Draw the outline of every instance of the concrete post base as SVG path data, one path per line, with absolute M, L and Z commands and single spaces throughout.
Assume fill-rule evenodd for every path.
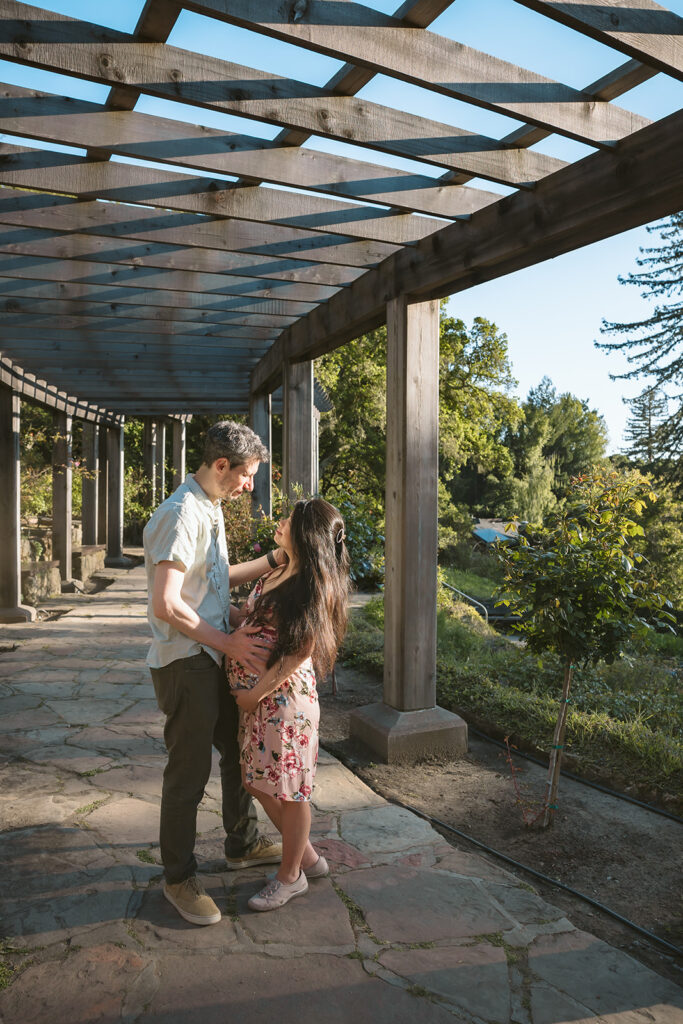
M 126 556 L 123 555 L 119 556 L 114 556 L 105 558 L 104 563 L 105 567 L 127 569 L 131 568 L 134 564 L 134 561 Z
M 61 581 L 61 594 L 70 593 L 80 593 L 84 592 L 84 588 L 83 581 L 75 578 L 69 578 Z
M 428 756 L 457 757 L 466 753 L 468 748 L 467 725 L 460 717 L 439 707 L 415 711 L 401 712 L 381 702 L 352 710 L 350 718 L 350 736 L 368 747 L 385 763 L 413 762 Z
M 21 604 L 14 607 L 0 608 L 0 623 L 5 624 L 36 621 L 37 617 L 36 609 L 30 606 Z

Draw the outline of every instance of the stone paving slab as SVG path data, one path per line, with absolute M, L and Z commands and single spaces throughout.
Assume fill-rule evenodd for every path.
M 18 645 L 0 654 L 0 917 L 2 922 L 0 1024 L 247 1024 L 274 1019 L 283 1024 L 318 1018 L 324 1024 L 465 1024 L 681 1024 L 683 1013 L 680 990 L 629 957 L 581 931 L 519 879 L 489 859 L 450 846 L 426 821 L 378 796 L 323 750 L 314 799 L 313 842 L 331 864 L 330 878 L 311 880 L 309 892 L 273 914 L 253 914 L 246 903 L 267 876 L 259 869 L 231 873 L 225 869 L 217 760 L 199 811 L 196 852 L 206 886 L 224 915 L 216 926 L 201 929 L 185 923 L 163 897 L 157 830 L 164 757 L 162 725 L 144 660 L 147 647 L 144 572 L 140 568 L 110 571 L 117 578 L 109 591 L 78 600 L 75 610 L 55 622 L 0 627 L 0 646 Z

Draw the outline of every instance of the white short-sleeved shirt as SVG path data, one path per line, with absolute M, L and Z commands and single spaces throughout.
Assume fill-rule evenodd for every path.
M 146 661 L 151 668 L 161 668 L 178 659 L 194 656 L 204 650 L 220 665 L 223 654 L 197 642 L 154 615 L 152 601 L 155 573 L 158 562 L 175 561 L 184 572 L 181 596 L 186 603 L 211 625 L 225 632 L 229 632 L 230 587 L 229 582 L 229 562 L 224 523 L 220 500 L 212 501 L 195 480 L 193 474 L 188 474 L 184 482 L 156 509 L 143 531 L 143 540 L 148 587 L 148 618 L 154 638 Z

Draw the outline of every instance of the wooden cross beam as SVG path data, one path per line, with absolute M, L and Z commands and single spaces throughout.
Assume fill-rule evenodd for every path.
M 580 91 L 426 30 L 416 30 L 398 19 L 349 0 L 307 0 L 297 10 L 297 18 L 290 16 L 291 5 L 275 0 L 185 0 L 186 8 L 340 59 L 344 59 L 411 83 L 560 133 L 595 146 L 609 146 L 647 124 L 647 120 L 606 102 L 594 102 Z
M 61 321 L 78 321 L 73 326 L 89 326 L 93 329 L 112 330 L 132 330 L 138 333 L 179 333 L 220 336 L 223 330 L 233 327 L 255 329 L 256 335 L 244 330 L 245 336 L 270 337 L 296 321 L 297 317 L 237 311 L 213 311 L 191 308 L 111 303 L 103 301 L 51 298 L 25 298 L 6 296 L 0 299 L 0 317 L 27 323 L 46 321 L 53 326 L 57 317 Z M 259 327 L 267 329 L 263 336 L 258 331 Z
M 363 278 L 284 332 L 253 373 L 252 391 L 271 390 L 280 377 L 283 359 L 304 360 L 323 354 L 384 322 L 386 303 L 403 292 L 416 300 L 443 297 L 679 210 L 683 191 L 683 110 L 653 124 L 624 140 L 615 151 L 594 153 L 541 182 L 533 194 L 519 192 L 474 215 L 467 224 L 455 224 L 385 262 L 367 281 Z
M 112 286 L 99 287 L 92 285 L 76 283 L 22 281 L 17 278 L 0 278 L 0 308 L 9 308 L 2 301 L 10 301 L 10 310 L 15 299 L 33 300 L 50 299 L 96 302 L 123 310 L 129 305 L 137 307 L 148 304 L 152 307 L 166 306 L 170 309 L 190 310 L 196 318 L 203 312 L 275 315 L 298 318 L 316 308 L 313 304 L 274 299 L 247 297 L 218 297 L 200 293 L 120 288 Z
M 17 278 L 40 281 L 59 281 L 86 284 L 94 286 L 112 285 L 123 288 L 199 293 L 217 298 L 221 295 L 282 299 L 310 304 L 322 302 L 332 297 L 339 289 L 315 284 L 268 280 L 262 282 L 253 278 L 162 269 L 135 264 L 112 264 L 74 259 L 64 260 L 59 258 L 19 254 L 3 255 L 0 251 L 0 278 Z
M 317 284 L 336 287 L 350 284 L 365 271 L 361 268 L 354 268 L 295 260 L 277 259 L 192 246 L 183 246 L 80 233 L 55 230 L 45 227 L 20 227 L 0 225 L 0 251 L 7 253 L 28 254 L 57 259 L 82 259 L 100 262 L 123 263 L 208 274 L 232 274 L 257 279 Z
M 104 423 L 114 426 L 121 426 L 123 421 L 121 414 L 72 396 L 30 373 L 14 361 L 0 354 L 0 381 L 11 388 L 24 399 L 32 401 L 90 422 Z
M 262 222 L 319 232 L 343 234 L 355 238 L 389 242 L 398 245 L 409 244 L 444 226 L 447 221 L 426 217 L 415 217 L 406 213 L 335 201 L 266 187 L 238 186 L 231 182 L 105 160 L 97 162 L 73 155 L 0 144 L 0 184 L 87 198 L 96 198 L 182 211 Z M 499 198 L 492 193 L 469 189 L 454 192 L 453 199 L 462 196 L 461 213 L 465 215 Z
M 663 72 L 683 80 L 683 18 L 651 0 L 550 0 L 516 0 L 517 3 L 564 24 Z

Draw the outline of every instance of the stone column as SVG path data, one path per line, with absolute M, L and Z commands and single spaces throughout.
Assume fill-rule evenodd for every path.
M 0 623 L 10 623 L 32 621 L 36 620 L 36 609 L 21 603 L 21 542 L 20 517 L 20 399 L 9 386 L 0 382 L 0 479 L 2 483 L 0 490 L 0 535 L 2 539 L 0 546 Z
M 72 417 L 61 411 L 56 410 L 53 414 L 54 437 L 52 459 L 52 487 L 53 507 L 52 520 L 53 554 L 58 561 L 63 590 L 70 588 L 73 575 L 72 560 Z
M 283 363 L 283 492 L 290 497 L 294 497 L 296 484 L 302 489 L 304 496 L 313 494 L 316 481 L 313 469 L 314 438 L 313 401 L 313 361 L 292 364 L 287 362 Z
M 82 454 L 85 470 L 82 480 L 82 520 L 83 544 L 87 546 L 98 544 L 99 453 L 99 433 L 97 424 L 92 422 L 84 422 L 82 432 Z
M 184 481 L 186 473 L 186 426 L 185 421 L 173 420 L 172 431 L 172 454 L 173 476 L 173 490 L 180 486 Z
M 166 498 L 166 464 L 165 460 L 166 448 L 166 421 L 161 421 L 157 423 L 157 470 L 156 474 L 157 484 L 157 495 L 159 504 Z
M 107 427 L 104 423 L 97 426 L 97 439 L 99 471 L 97 481 L 97 545 L 107 545 L 108 497 L 108 470 L 107 447 Z
M 156 508 L 157 502 L 156 484 L 157 456 L 157 423 L 150 417 L 145 417 L 143 428 L 143 471 L 147 483 L 145 495 L 148 506 L 152 509 Z
M 384 702 L 357 709 L 351 716 L 351 735 L 365 743 L 385 761 L 409 761 L 431 754 L 454 756 L 467 751 L 467 727 L 461 718 L 436 706 L 436 642 L 439 304 L 436 300 L 412 305 L 402 296 L 388 303 L 386 523 Z
M 271 395 L 250 395 L 250 409 L 249 418 L 251 427 L 272 454 L 272 430 Z M 252 494 L 252 514 L 257 517 L 261 508 L 267 517 L 272 516 L 272 470 L 271 463 L 261 465 L 254 479 L 254 488 Z
M 109 567 L 128 567 L 130 561 L 123 556 L 123 491 L 124 469 L 124 434 L 123 427 L 109 426 L 107 430 L 107 464 L 108 468 L 107 505 L 107 547 L 105 565 Z

